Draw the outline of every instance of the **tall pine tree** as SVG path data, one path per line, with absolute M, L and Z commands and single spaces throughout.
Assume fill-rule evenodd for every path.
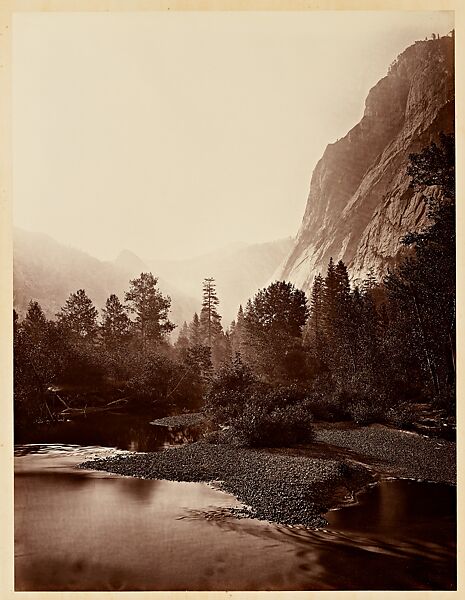
M 205 278 L 203 284 L 203 294 L 202 307 L 200 315 L 200 330 L 202 342 L 206 346 L 211 347 L 218 336 L 222 333 L 221 318 L 217 310 L 219 304 L 219 300 L 216 291 L 215 279 L 211 278 Z

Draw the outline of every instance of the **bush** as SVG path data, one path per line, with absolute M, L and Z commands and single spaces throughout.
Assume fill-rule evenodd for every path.
M 348 407 L 348 411 L 352 419 L 358 424 L 368 424 L 379 420 L 382 415 L 382 408 L 371 399 L 362 398 L 351 403 Z
M 145 404 L 150 405 L 154 403 L 162 403 L 166 402 L 169 391 L 178 374 L 175 363 L 165 356 L 153 354 L 147 354 L 146 356 L 134 357 L 133 370 L 132 376 L 128 379 L 124 387 L 124 392 L 131 396 L 141 404 Z
M 223 366 L 214 377 L 211 383 L 206 399 L 205 406 L 205 410 L 215 422 L 228 424 L 238 417 L 247 401 L 261 386 L 254 375 L 250 368 L 242 362 L 239 356 L 236 356 L 232 365 Z
M 319 392 L 311 392 L 308 396 L 308 405 L 310 410 L 315 418 L 325 421 L 342 421 L 346 420 L 350 417 L 345 400 L 339 393 L 333 392 L 327 395 Z
M 387 422 L 395 427 L 401 428 L 411 426 L 415 420 L 416 414 L 413 408 L 407 403 L 401 403 L 397 405 L 392 407 L 388 410 L 386 414 L 386 418 Z
M 293 403 L 282 405 L 272 404 L 276 400 L 274 391 L 264 396 L 256 397 L 246 403 L 242 412 L 234 421 L 234 427 L 239 437 L 243 439 L 247 445 L 256 446 L 279 447 L 308 442 L 313 439 L 313 419 L 305 402 Z

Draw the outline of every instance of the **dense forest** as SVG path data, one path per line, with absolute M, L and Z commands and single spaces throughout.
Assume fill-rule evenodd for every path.
M 440 142 L 410 156 L 408 175 L 414 188 L 423 192 L 429 220 L 428 228 L 403 237 L 405 260 L 379 281 L 373 272 L 355 286 L 343 261 L 329 261 L 326 273 L 316 275 L 309 297 L 290 283 L 278 280 L 259 292 L 239 309 L 236 320 L 225 331 L 213 277 L 204 279 L 201 311 L 181 327 L 175 342 L 171 342 L 170 299 L 159 292 L 156 276 L 146 272 L 130 282 L 123 300 L 111 294 L 101 315 L 82 288 L 71 294 L 54 321 L 46 318 L 39 304 L 32 300 L 23 320 L 14 312 L 14 393 L 15 423 L 20 427 L 56 419 L 71 408 L 124 405 L 131 411 L 172 413 L 201 410 L 251 445 L 283 444 L 309 440 L 312 420 L 352 420 L 358 423 L 382 422 L 405 427 L 415 420 L 415 405 L 422 402 L 443 409 L 452 419 L 455 414 L 455 165 L 454 136 L 441 135 Z

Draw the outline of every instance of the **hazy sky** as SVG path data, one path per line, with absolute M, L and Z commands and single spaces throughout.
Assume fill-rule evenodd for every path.
M 23 228 L 50 233 L 55 239 L 109 260 L 125 247 L 146 258 L 177 258 L 202 253 L 235 241 L 260 242 L 296 234 L 303 215 L 312 171 L 327 144 L 343 136 L 362 117 L 366 93 L 386 72 L 393 59 L 410 44 L 434 32 L 444 35 L 453 27 L 452 13 L 439 12 L 171 13 L 18 13 L 13 21 L 13 136 L 15 224 Z

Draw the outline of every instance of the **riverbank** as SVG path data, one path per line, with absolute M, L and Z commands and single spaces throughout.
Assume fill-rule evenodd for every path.
M 381 425 L 373 425 L 365 427 L 346 429 L 322 429 L 316 432 L 316 441 L 344 449 L 352 453 L 356 453 L 363 462 L 369 464 L 376 472 L 380 474 L 440 483 L 456 484 L 456 443 L 439 438 L 430 437 L 407 431 L 395 429 Z
M 244 504 L 243 508 L 232 511 L 236 516 L 256 518 L 289 525 L 301 524 L 313 527 L 323 527 L 326 522 L 321 515 L 351 498 L 362 488 L 386 475 L 449 483 L 455 483 L 455 444 L 381 426 L 338 429 L 317 429 L 315 443 L 288 449 L 251 449 L 224 443 L 203 440 L 180 447 L 168 448 L 158 452 L 115 456 L 84 462 L 79 467 L 146 479 L 163 479 L 175 481 L 208 482 L 235 496 Z

